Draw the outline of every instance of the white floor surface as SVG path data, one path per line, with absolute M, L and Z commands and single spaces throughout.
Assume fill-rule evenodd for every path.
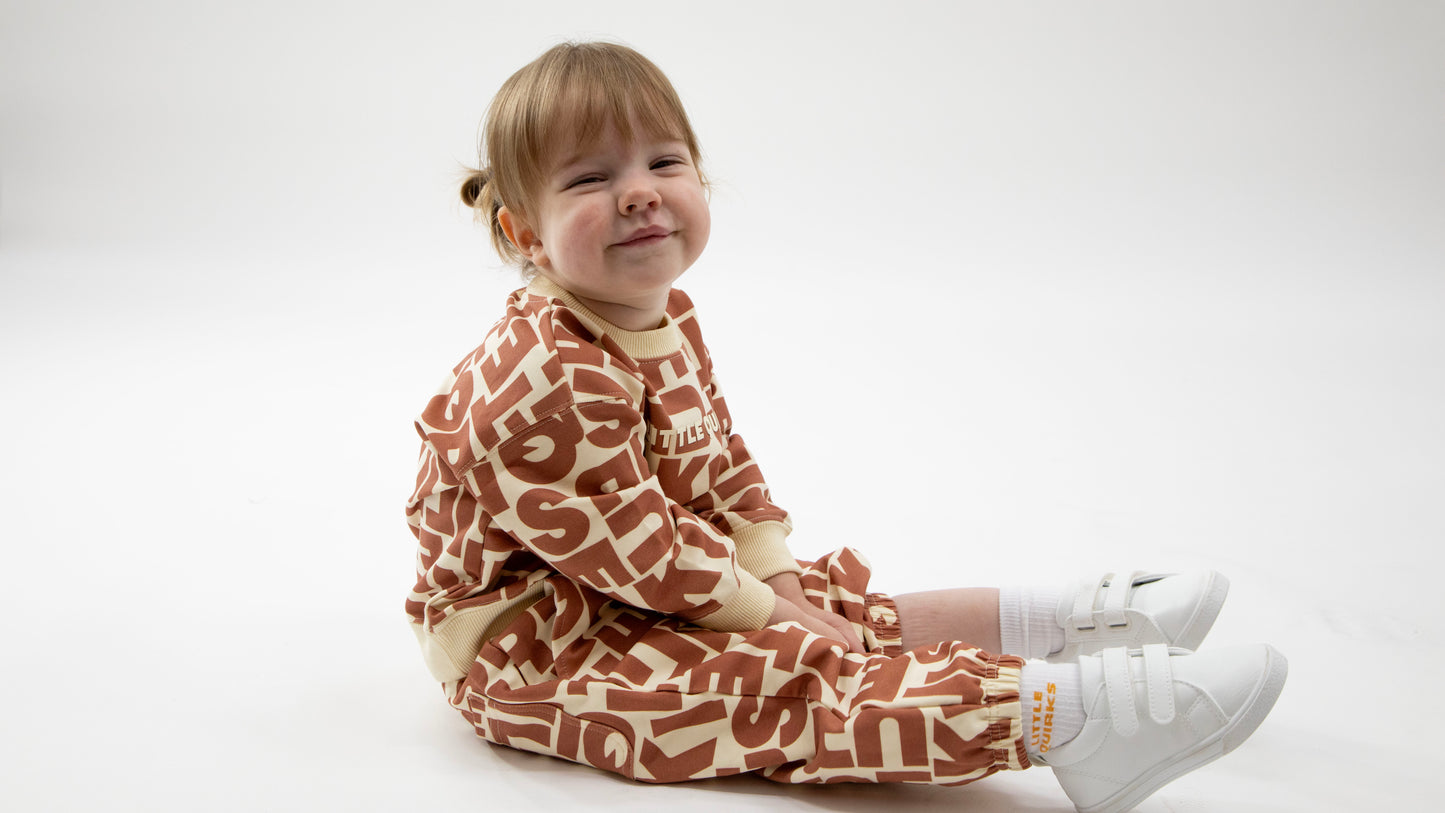
M 1441 549 L 1445 536 L 1445 18 L 1434 5 L 1403 2 L 1058 6 L 902 3 L 884 20 L 870 6 L 742 3 L 731 12 L 608 16 L 598 4 L 557 4 L 549 26 L 485 4 L 423 3 L 414 14 L 356 4 L 75 3 L 8 4 L 0 16 L 0 810 L 12 811 L 613 810 L 1069 811 L 1046 769 L 965 786 L 784 788 L 750 777 L 657 788 L 479 742 L 428 679 L 401 610 L 415 555 L 402 515 L 418 442 L 410 423 L 446 370 L 481 338 L 515 283 L 451 200 L 484 104 L 506 73 L 563 36 L 605 35 L 633 43 L 668 70 L 691 108 L 716 180 L 712 245 L 682 283 L 696 301 L 738 424 L 796 525 L 794 552 L 811 557 L 846 543 L 868 553 L 882 591 L 1062 579 L 1112 566 L 1225 571 L 1234 591 L 1207 644 L 1267 640 L 1290 657 L 1291 678 L 1273 715 L 1238 752 L 1165 788 L 1141 812 L 1437 810 L 1445 787 Z

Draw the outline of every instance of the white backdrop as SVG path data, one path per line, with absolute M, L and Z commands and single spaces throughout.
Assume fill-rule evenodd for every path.
M 712 245 L 682 283 L 697 302 L 741 429 L 794 519 L 800 556 L 856 544 L 873 558 L 876 587 L 892 591 L 1063 578 L 1109 566 L 1223 569 L 1235 590 L 1210 642 L 1269 640 L 1291 657 L 1291 681 L 1272 718 L 1241 751 L 1168 787 L 1141 811 L 1421 809 L 1438 803 L 1442 716 L 1433 694 L 1443 664 L 1439 548 L 1445 532 L 1445 6 L 1432 2 L 782 3 L 725 4 L 250 2 L 7 0 L 0 6 L 0 671 L 0 807 L 9 810 L 412 810 L 421 808 L 762 809 L 1061 811 L 1070 807 L 1043 769 L 964 788 L 780 788 L 752 778 L 652 788 L 478 742 L 428 679 L 401 611 L 415 556 L 402 516 L 418 442 L 410 423 L 447 369 L 480 339 L 515 285 L 455 199 L 489 97 L 508 74 L 562 38 L 610 37 L 640 48 L 673 77 L 695 121 L 715 185 Z

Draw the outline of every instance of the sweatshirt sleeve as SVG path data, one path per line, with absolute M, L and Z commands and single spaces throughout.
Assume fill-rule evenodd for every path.
M 716 415 L 725 438 L 727 468 L 715 476 L 715 485 L 706 497 L 692 503 L 698 514 L 734 541 L 739 564 L 758 579 L 767 579 L 784 572 L 802 573 L 785 540 L 793 528 L 787 512 L 773 502 L 770 490 L 759 467 L 740 435 L 733 433 L 731 415 L 712 367 L 711 359 L 704 346 L 702 353 L 702 372 L 706 394 Z
M 734 434 L 727 437 L 727 458 L 731 464 L 718 480 L 717 484 L 706 500 L 694 502 L 698 515 L 730 538 L 736 547 L 738 564 L 759 579 L 767 579 L 783 572 L 802 573 L 785 540 L 791 530 L 791 523 L 785 511 L 774 504 L 761 472 L 740 436 Z
M 642 416 L 623 399 L 576 402 L 529 426 L 481 458 L 465 474 L 465 480 L 495 524 L 564 575 L 617 601 L 677 616 L 714 630 L 733 631 L 763 628 L 772 612 L 775 599 L 771 590 L 740 561 L 734 542 L 714 524 L 666 497 L 658 480 L 649 472 L 637 427 Z

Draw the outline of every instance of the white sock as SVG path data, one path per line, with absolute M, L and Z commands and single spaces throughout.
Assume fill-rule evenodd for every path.
M 1077 663 L 1051 664 L 1040 661 L 1028 661 L 1022 669 L 1020 694 L 1026 751 L 1031 758 L 1046 755 L 1052 749 L 1062 745 L 1077 736 L 1085 722 L 1082 693 L 1081 670 Z
M 1064 631 L 1058 625 L 1056 612 L 1064 591 L 1057 588 L 1023 587 L 1004 587 L 999 591 L 999 609 L 1001 644 L 1003 654 L 1011 654 L 1029 658 L 1043 658 L 1062 649 L 1065 644 Z

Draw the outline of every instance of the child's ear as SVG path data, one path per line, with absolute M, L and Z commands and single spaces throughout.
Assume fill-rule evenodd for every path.
M 509 241 L 534 265 L 541 267 L 542 263 L 538 259 L 545 259 L 542 243 L 536 232 L 528 222 L 504 206 L 499 209 L 497 214 L 498 222 Z

